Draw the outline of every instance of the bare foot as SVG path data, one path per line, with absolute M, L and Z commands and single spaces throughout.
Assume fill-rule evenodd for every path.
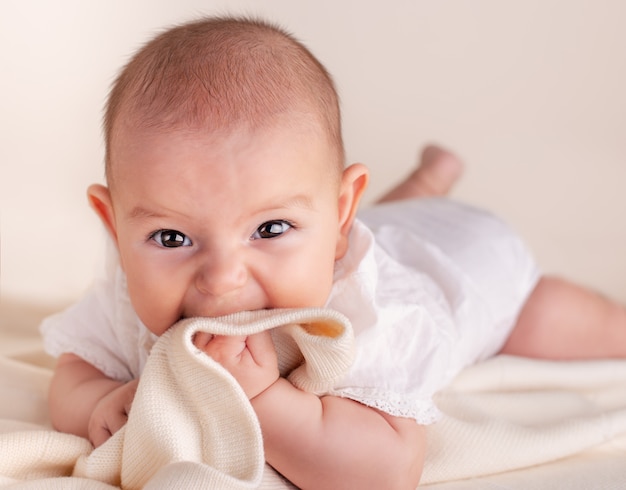
M 380 203 L 412 198 L 443 196 L 447 194 L 463 172 L 463 162 L 453 154 L 442 148 L 434 145 L 429 145 L 423 148 L 418 166 L 410 175 L 384 195 L 376 202 Z

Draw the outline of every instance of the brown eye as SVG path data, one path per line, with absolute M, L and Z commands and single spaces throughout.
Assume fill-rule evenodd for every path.
M 292 225 L 286 221 L 282 220 L 273 220 L 264 223 L 258 227 L 255 233 L 252 238 L 255 239 L 264 239 L 275 238 L 283 234 L 293 227 Z
M 187 236 L 180 232 L 176 230 L 159 230 L 152 234 L 151 238 L 160 245 L 167 248 L 175 248 L 183 246 L 191 246 L 191 240 Z

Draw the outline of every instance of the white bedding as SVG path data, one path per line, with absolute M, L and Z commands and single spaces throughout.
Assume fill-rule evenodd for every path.
M 494 488 L 503 489 L 622 489 L 626 483 L 626 361 L 602 361 L 567 363 L 543 362 L 507 357 L 498 357 L 464 371 L 448 389 L 438 395 L 438 403 L 446 417 L 428 429 L 429 449 L 422 482 L 422 487 L 449 490 Z M 57 433 L 51 430 L 46 405 L 46 393 L 51 374 L 52 361 L 43 353 L 36 329 L 39 320 L 47 310 L 29 305 L 9 304 L 5 301 L 0 306 L 0 389 L 2 400 L 0 408 L 0 485 L 15 488 L 115 488 L 116 482 L 102 483 L 91 473 L 88 479 L 60 478 L 71 472 L 79 459 L 97 461 L 88 442 L 82 439 Z M 285 488 L 285 484 L 279 480 L 264 481 L 265 488 Z M 194 470 L 181 465 L 177 477 L 191 477 Z

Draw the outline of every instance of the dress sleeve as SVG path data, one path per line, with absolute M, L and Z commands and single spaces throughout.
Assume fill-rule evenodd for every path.
M 83 299 L 63 311 L 44 319 L 40 327 L 46 352 L 55 357 L 65 353 L 75 354 L 94 366 L 110 378 L 125 382 L 139 376 L 151 346 L 154 342 L 154 338 L 140 322 L 130 304 L 125 285 L 125 277 L 119 265 L 107 268 L 106 277 L 97 281 Z
M 336 279 L 328 306 L 344 313 L 352 322 L 355 333 L 356 351 L 355 363 L 347 374 L 334 388 L 331 394 L 352 399 L 395 416 L 412 418 L 424 425 L 436 422 L 441 417 L 432 396 L 445 385 L 451 375 L 449 371 L 450 357 L 456 334 L 448 303 L 437 285 L 428 277 L 397 262 L 377 246 L 364 230 L 357 229 L 352 243 L 362 242 L 337 269 Z

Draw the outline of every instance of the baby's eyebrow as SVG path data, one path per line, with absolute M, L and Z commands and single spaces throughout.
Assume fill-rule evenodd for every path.
M 278 200 L 266 202 L 265 205 L 261 205 L 255 210 L 257 213 L 270 212 L 280 212 L 281 210 L 298 209 L 312 210 L 315 208 L 314 201 L 310 196 L 304 194 L 301 194 L 278 201 Z
M 128 218 L 131 220 L 136 220 L 150 218 L 164 218 L 165 215 L 152 211 L 140 206 L 135 206 L 128 214 Z
M 307 209 L 314 209 L 313 199 L 309 196 L 304 194 L 299 194 L 282 201 L 278 206 L 272 205 L 268 206 L 264 211 L 272 210 L 296 208 Z M 127 215 L 127 219 L 131 221 L 136 221 L 144 219 L 164 219 L 168 217 L 168 215 L 148 209 L 140 205 L 134 207 Z
M 287 208 L 296 208 L 313 209 L 314 208 L 312 197 L 302 194 L 290 198 L 282 202 L 280 207 Z

